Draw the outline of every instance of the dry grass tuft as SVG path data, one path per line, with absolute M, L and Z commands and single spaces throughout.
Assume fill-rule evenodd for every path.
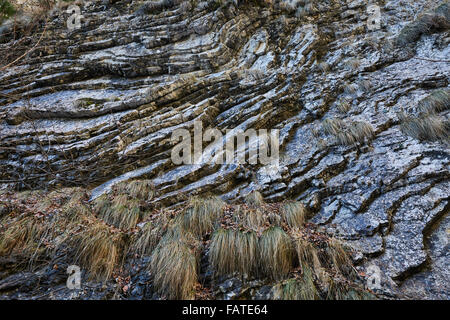
M 330 277 L 326 285 L 327 289 L 327 294 L 326 299 L 329 300 L 344 300 L 346 295 L 346 287 L 341 283 L 334 280 Z
M 362 79 L 358 82 L 358 86 L 362 91 L 367 92 L 369 92 L 372 87 L 372 84 L 370 80 L 366 79 Z
M 400 33 L 396 39 L 396 45 L 399 47 L 405 46 L 413 42 L 418 41 L 423 34 L 427 34 L 435 30 L 446 29 L 450 28 L 450 9 L 448 3 L 443 3 L 433 12 L 429 12 L 422 15 L 417 19 L 413 22 L 407 25 L 402 29 Z
M 345 124 L 343 120 L 338 118 L 326 118 L 322 123 L 322 128 L 326 134 L 328 134 L 336 136 L 345 129 Z
M 184 213 L 183 218 L 182 224 L 184 229 L 189 231 L 198 236 L 198 237 L 202 237 L 212 231 L 214 227 L 214 225 L 222 214 L 225 204 L 225 202 L 218 197 L 212 197 L 204 199 L 195 197 L 190 199 L 188 206 Z
M 76 249 L 76 259 L 80 262 L 82 266 L 90 271 L 90 277 L 92 278 L 104 280 L 110 278 L 114 270 L 120 266 L 122 261 L 121 261 L 125 246 L 124 238 L 122 233 L 112 229 L 100 221 L 95 219 L 87 221 L 85 230 L 76 235 L 73 240 L 73 244 Z
M 427 114 L 438 113 L 450 109 L 450 89 L 446 88 L 447 89 L 440 89 L 435 91 L 430 95 L 420 101 L 418 105 L 420 111 Z
M 353 145 L 357 143 L 362 144 L 368 141 L 372 140 L 375 134 L 373 129 L 371 125 L 363 121 L 353 121 L 347 124 L 345 124 L 343 120 L 335 118 L 330 119 L 325 119 L 322 124 L 322 127 L 326 134 L 329 134 L 335 136 L 338 144 L 345 145 Z
M 268 277 L 276 280 L 284 278 L 292 270 L 294 257 L 295 253 L 293 249 L 292 242 L 289 236 L 279 227 L 271 227 L 264 231 L 259 240 L 259 247 L 261 259 L 261 265 L 263 273 Z
M 147 221 L 143 227 L 139 231 L 139 232 L 133 235 L 131 241 L 130 251 L 136 253 L 140 255 L 150 255 L 163 236 L 169 228 L 169 221 L 165 212 L 161 212 L 158 218 L 151 221 Z M 173 233 L 175 231 L 169 230 Z
M 219 229 L 213 235 L 210 247 L 209 256 L 209 260 L 217 275 L 230 275 L 236 272 L 248 275 L 254 275 L 257 270 L 258 264 L 258 238 L 254 232 L 247 232 L 245 233 L 237 230 L 227 229 Z
M 303 266 L 302 271 L 301 279 L 300 282 L 301 290 L 299 294 L 300 294 L 300 298 L 304 300 L 315 300 L 319 298 L 319 293 L 315 285 L 314 280 L 313 270 L 312 270 L 308 267 Z
M 348 129 L 344 131 L 339 133 L 336 137 L 338 144 L 342 145 L 346 145 L 350 146 L 356 144 L 357 142 L 364 143 L 366 136 L 370 140 L 373 134 L 373 131 L 370 126 L 364 123 L 359 123 L 354 126 L 352 126 Z
M 58 241 L 57 245 L 63 242 L 66 238 L 71 236 L 72 233 L 77 231 L 81 227 L 88 217 L 93 217 L 91 209 L 87 204 L 87 196 L 85 192 L 81 191 L 75 190 L 70 199 L 62 206 L 61 211 L 55 218 L 55 222 L 51 231 L 52 237 L 56 238 L 61 235 L 61 237 Z
M 241 224 L 245 228 L 251 230 L 257 231 L 264 227 L 268 221 L 266 217 L 260 208 L 249 208 L 251 209 L 239 207 L 234 214 L 236 219 L 236 223 Z
M 348 130 L 350 130 L 346 133 L 350 133 L 351 139 L 344 138 L 344 139 L 338 137 L 338 142 L 339 140 L 341 144 L 346 144 L 348 145 L 356 143 L 354 142 L 364 143 L 366 139 L 367 140 L 369 141 L 373 138 L 374 134 L 374 131 L 371 125 L 365 122 L 361 121 L 357 121 L 351 123 Z
M 296 239 L 295 244 L 295 248 L 300 266 L 302 267 L 302 270 L 307 268 L 314 270 L 316 277 L 322 281 L 324 280 L 324 270 L 320 261 L 318 252 L 314 245 L 308 241 L 301 239 Z
M 154 195 L 154 186 L 150 180 L 133 180 L 131 181 L 121 182 L 115 186 L 115 191 L 119 194 L 124 194 L 128 195 L 131 199 L 137 199 L 143 201 L 149 201 L 153 199 Z
M 52 192 L 48 194 L 44 194 L 39 192 L 27 192 L 18 194 L 19 198 L 38 197 L 38 201 L 32 206 L 29 202 L 22 210 L 31 210 L 32 215 L 25 211 L 26 216 L 23 215 L 5 224 L 5 232 L 0 233 L 0 254 L 8 254 L 14 251 L 19 251 L 26 255 L 31 254 L 34 256 L 40 252 L 44 252 L 49 253 L 48 249 L 57 247 L 63 241 L 73 232 L 79 228 L 84 218 L 91 214 L 89 207 L 85 203 L 86 197 L 86 193 L 77 189 L 68 189 L 72 194 L 70 199 L 66 201 L 66 192 Z
M 283 282 L 276 285 L 272 288 L 273 296 L 274 300 L 316 300 L 320 298 L 319 292 L 316 287 L 314 283 L 313 275 L 311 270 L 305 270 L 301 277 L 299 279 L 297 278 L 289 279 Z
M 343 246 L 338 240 L 334 239 L 330 239 L 328 242 L 328 246 L 326 251 L 328 259 L 327 260 L 332 263 L 332 267 L 333 267 L 339 272 L 345 275 L 350 276 L 354 276 L 354 271 L 351 260 L 349 256 Z
M 140 255 L 149 255 L 151 254 L 161 238 L 162 234 L 162 230 L 159 228 L 154 226 L 151 222 L 147 222 L 139 232 L 132 236 L 130 250 Z
M 268 212 L 265 216 L 266 227 L 268 223 L 268 225 L 277 226 L 282 226 L 283 219 L 281 215 L 277 213 L 273 212 Z
M 121 229 L 128 230 L 136 227 L 137 223 L 145 216 L 145 212 L 143 209 L 139 200 L 135 198 L 130 198 L 127 194 L 121 193 L 110 200 L 106 194 L 94 200 L 94 209 L 98 216 L 107 223 Z
M 264 204 L 264 199 L 260 192 L 256 191 L 251 191 L 245 198 L 245 203 L 246 203 L 251 206 L 260 206 Z
M 338 110 L 342 113 L 347 113 L 351 108 L 351 104 L 349 100 L 344 98 L 345 99 L 342 99 L 337 102 L 337 106 Z
M 331 69 L 329 64 L 325 62 L 321 62 L 317 64 L 317 65 L 319 69 L 323 73 L 328 73 L 330 70 Z
M 360 66 L 361 65 L 361 61 L 357 58 L 351 58 L 345 62 L 345 66 L 349 69 L 353 70 L 357 70 Z
M 106 194 L 105 194 L 93 200 L 93 210 L 100 216 L 104 216 L 109 214 L 112 209 L 113 204 Z
M 371 293 L 357 289 L 349 287 L 345 284 L 334 280 L 330 278 L 327 287 L 327 294 L 326 299 L 329 300 L 371 300 L 376 298 Z
M 403 133 L 412 137 L 419 140 L 426 140 L 435 141 L 440 140 L 445 141 L 449 141 L 449 124 L 445 122 L 442 118 L 436 115 L 428 114 L 423 115 L 419 116 L 410 116 L 403 113 L 399 113 L 398 117 L 400 121 L 400 127 Z
M 343 91 L 346 95 L 350 96 L 356 94 L 358 92 L 359 88 L 359 86 L 358 85 L 354 83 L 350 83 L 346 82 L 343 86 Z
M 160 242 L 154 251 L 151 257 L 150 271 L 154 279 L 154 284 L 158 292 L 170 299 L 192 299 L 194 296 L 194 287 L 198 282 L 199 252 L 197 248 L 190 246 L 179 239 L 176 239 L 171 236 Z
M 273 287 L 272 286 L 272 291 L 273 299 L 276 300 L 300 300 L 299 294 L 301 290 L 301 288 L 299 284 L 297 279 L 293 278 L 277 284 Z
M 14 221 L 9 224 L 4 232 L 0 236 L 0 255 L 6 255 L 10 254 L 14 251 L 20 252 L 24 254 L 31 254 L 34 250 L 38 250 L 41 240 L 48 232 L 48 228 L 46 228 L 41 220 L 33 216 L 28 216 Z
M 284 203 L 281 207 L 281 215 L 283 219 L 290 228 L 299 228 L 303 227 L 307 217 L 307 210 L 304 205 L 300 202 L 294 201 L 289 201 Z

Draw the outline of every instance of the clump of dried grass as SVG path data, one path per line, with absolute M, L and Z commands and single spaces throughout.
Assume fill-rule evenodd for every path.
M 355 276 L 355 272 L 353 268 L 351 260 L 345 248 L 338 240 L 332 238 L 328 241 L 328 245 L 326 251 L 327 262 L 330 263 L 333 268 L 337 271 L 347 276 L 353 277 Z
M 400 122 L 400 127 L 403 133 L 412 137 L 419 140 L 442 141 L 449 141 L 449 131 L 450 127 L 448 123 L 444 121 L 441 117 L 431 114 L 423 114 L 419 116 L 413 116 L 407 115 L 403 113 L 399 113 L 398 115 Z
M 69 242 L 75 249 L 76 260 L 79 261 L 82 266 L 90 271 L 90 277 L 93 279 L 109 279 L 115 269 L 120 267 L 125 249 L 126 244 L 124 238 L 124 234 L 117 230 L 112 229 L 101 221 L 94 219 L 86 219 L 84 225 L 84 230 L 75 235 L 73 239 L 68 239 Z
M 351 104 L 349 100 L 345 98 L 343 98 L 337 102 L 337 106 L 338 110 L 342 113 L 347 113 L 351 108 Z
M 152 254 L 149 269 L 153 277 L 155 286 L 158 292 L 170 299 L 192 299 L 194 296 L 194 287 L 198 282 L 199 254 L 199 245 L 195 240 L 193 235 L 181 234 L 179 226 L 173 226 L 173 228 L 169 229 L 166 234 L 156 247 Z
M 348 68 L 352 70 L 356 70 L 360 67 L 361 63 L 361 61 L 357 58 L 350 58 L 345 62 L 345 66 Z
M 327 292 L 326 299 L 329 300 L 372 300 L 376 298 L 374 295 L 369 292 L 359 289 L 350 287 L 346 284 L 339 281 L 335 281 L 331 277 L 327 286 Z
M 271 227 L 263 232 L 259 240 L 259 249 L 261 260 L 261 265 L 263 273 L 268 277 L 274 279 L 282 279 L 292 270 L 295 252 L 294 252 L 291 239 L 280 227 Z
M 33 251 L 38 249 L 38 245 L 43 237 L 48 233 L 48 229 L 43 222 L 43 220 L 32 216 L 25 216 L 27 217 L 20 218 L 7 225 L 6 230 L 0 236 L 0 255 L 7 255 L 15 251 L 25 254 L 31 254 Z
M 352 121 L 346 124 L 343 120 L 336 118 L 331 118 L 323 120 L 322 127 L 325 133 L 335 136 L 338 144 L 345 145 L 353 145 L 357 143 L 361 144 L 367 141 L 372 140 L 375 134 L 373 129 L 371 125 L 366 122 L 362 121 Z
M 155 192 L 153 183 L 149 180 L 134 180 L 130 181 L 122 182 L 115 186 L 115 192 L 118 194 L 124 194 L 128 195 L 128 197 L 132 199 L 136 199 L 142 201 L 149 201 L 153 199 Z
M 198 236 L 198 237 L 202 237 L 212 231 L 215 224 L 223 213 L 223 209 L 225 205 L 224 201 L 217 197 L 201 198 L 195 197 L 190 199 L 187 207 L 184 212 L 182 224 L 184 229 Z
M 343 120 L 338 118 L 326 118 L 322 123 L 322 128 L 326 134 L 337 136 L 340 132 L 344 130 L 345 126 L 345 124 Z
M 144 226 L 137 233 L 132 236 L 131 240 L 130 251 L 136 253 L 140 255 L 150 255 L 163 236 L 166 232 L 169 227 L 169 220 L 165 211 L 162 211 L 157 219 L 153 219 L 150 221 L 145 222 Z
M 257 231 L 264 227 L 268 221 L 266 216 L 260 208 L 244 208 L 239 206 L 234 214 L 236 223 L 243 226 L 245 229 Z
M 448 29 L 450 26 L 449 19 L 450 21 L 450 6 L 447 1 L 445 2 L 433 11 L 427 12 L 419 16 L 416 20 L 409 24 L 404 27 L 399 34 L 396 39 L 396 44 L 398 47 L 402 47 L 414 42 L 418 41 L 423 34 L 427 34 L 435 30 L 444 29 Z
M 450 109 L 450 89 L 446 88 L 444 89 L 440 89 L 435 91 L 431 94 L 425 98 L 420 101 L 418 105 L 420 111 L 427 114 L 438 113 Z
M 88 214 L 89 210 L 83 201 L 86 194 L 78 189 L 69 189 L 58 192 L 52 192 L 47 194 L 41 191 L 29 191 L 18 193 L 16 196 L 25 206 L 18 211 L 26 210 L 17 217 L 6 220 L 5 232 L 0 233 L 0 255 L 18 251 L 26 255 L 33 253 L 33 257 L 39 251 L 45 251 L 48 247 L 56 245 L 53 241 L 59 236 L 69 234 L 80 218 L 84 214 Z M 71 192 L 71 196 L 67 202 L 65 199 L 67 192 Z M 59 209 L 60 203 L 66 203 Z
M 146 212 L 138 199 L 130 197 L 128 194 L 122 193 L 116 195 L 110 200 L 106 194 L 94 200 L 94 209 L 98 216 L 107 223 L 121 229 L 128 230 L 136 227 L 137 223 L 145 217 Z
M 260 206 L 264 204 L 264 199 L 260 192 L 256 191 L 251 191 L 245 198 L 245 203 L 251 206 Z
M 320 261 L 318 251 L 314 245 L 310 242 L 306 240 L 302 239 L 296 239 L 294 243 L 295 248 L 299 264 L 303 270 L 307 268 L 313 270 L 317 278 L 322 281 L 325 279 L 324 274 L 324 269 Z
M 302 275 L 298 278 L 292 278 L 277 284 L 272 289 L 273 298 L 276 300 L 316 300 L 320 298 L 319 292 L 314 283 L 312 272 L 310 269 L 304 271 Z
M 140 255 L 149 255 L 151 254 L 161 238 L 162 234 L 162 230 L 154 225 L 150 221 L 145 223 L 145 224 L 137 233 L 132 236 L 130 250 Z
M 248 275 L 255 275 L 258 268 L 258 238 L 254 232 L 243 232 L 238 230 L 226 229 L 219 229 L 213 235 L 209 251 L 209 260 L 212 267 L 218 275 L 230 275 L 236 272 Z
M 307 217 L 307 210 L 303 204 L 303 203 L 296 201 L 288 201 L 283 203 L 281 207 L 281 215 L 283 219 L 290 228 L 299 228 L 303 227 Z

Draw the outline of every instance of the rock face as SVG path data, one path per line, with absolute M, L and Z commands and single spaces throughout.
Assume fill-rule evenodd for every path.
M 378 266 L 381 270 L 381 290 L 399 297 L 450 298 L 450 278 L 448 253 L 450 177 L 448 139 L 448 101 L 435 115 L 444 121 L 444 138 L 431 141 L 414 139 L 402 132 L 399 111 L 415 116 L 422 100 L 438 90 L 448 90 L 450 65 L 448 1 L 374 1 L 381 9 L 381 27 L 371 31 L 366 24 L 368 17 L 366 1 L 331 1 L 254 2 L 174 1 L 161 2 L 125 1 L 94 1 L 81 6 L 80 28 L 68 29 L 67 21 L 74 18 L 64 11 L 56 11 L 50 15 L 47 25 L 37 28 L 32 51 L 7 68 L 0 68 L 0 182 L 4 188 L 28 188 L 82 185 L 92 188 L 94 197 L 107 190 L 114 182 L 135 178 L 151 179 L 158 193 L 155 202 L 168 206 L 184 201 L 187 195 L 215 193 L 227 200 L 238 200 L 254 189 L 260 191 L 268 202 L 294 198 L 303 201 L 315 215 L 311 219 L 361 251 L 362 267 Z M 202 120 L 204 128 L 280 129 L 280 165 L 276 171 L 271 166 L 222 164 L 176 165 L 171 161 L 172 131 L 181 128 L 193 130 L 194 121 Z M 364 123 L 373 130 L 373 136 L 354 144 L 342 145 L 323 125 L 325 119 L 342 119 L 346 124 Z M 0 39 L 0 51 L 12 61 L 21 57 L 10 53 L 16 41 L 5 34 Z M 422 30 L 413 29 L 424 21 L 419 14 L 428 10 L 439 16 Z

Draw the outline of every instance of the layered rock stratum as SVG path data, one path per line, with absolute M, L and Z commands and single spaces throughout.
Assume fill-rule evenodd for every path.
M 0 72 L 0 185 L 8 189 L 57 188 L 64 186 L 82 186 L 90 189 L 94 198 L 108 191 L 115 183 L 132 179 L 150 179 L 158 193 L 151 202 L 164 206 L 176 206 L 192 195 L 215 194 L 228 201 L 239 201 L 251 191 L 258 190 L 269 203 L 293 198 L 302 201 L 314 215 L 309 222 L 316 223 L 360 252 L 358 260 L 365 269 L 375 265 L 381 269 L 383 291 L 396 297 L 409 298 L 449 299 L 450 290 L 448 243 L 450 229 L 449 206 L 450 184 L 448 132 L 448 97 L 433 115 L 444 124 L 437 135 L 410 135 L 404 118 L 418 116 L 426 98 L 438 93 L 448 96 L 450 63 L 448 1 L 418 0 L 372 1 L 381 8 L 381 27 L 370 31 L 366 2 L 341 0 L 273 2 L 156 1 L 96 1 L 80 4 L 82 16 L 80 28 L 67 28 L 72 13 L 55 9 L 27 40 L 31 52 L 11 52 L 18 40 L 3 32 L 0 36 L 0 51 L 6 61 Z M 183 127 L 193 132 L 193 123 L 200 120 L 205 128 L 280 129 L 280 166 L 218 164 L 176 165 L 171 161 L 172 131 Z M 363 123 L 370 133 L 352 143 L 343 143 L 342 136 L 330 134 L 327 124 L 338 119 L 348 126 Z

